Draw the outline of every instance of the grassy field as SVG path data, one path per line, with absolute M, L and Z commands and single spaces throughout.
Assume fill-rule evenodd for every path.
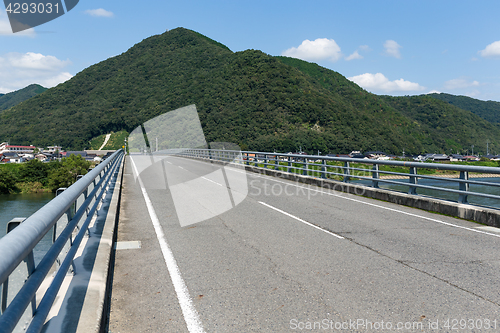
M 117 132 L 112 132 L 107 144 L 101 149 L 106 150 L 116 150 L 121 148 L 124 144 L 124 140 L 128 137 L 129 133 L 124 130 Z M 97 150 L 101 147 L 105 140 L 106 134 L 104 134 L 99 136 L 92 139 L 89 143 L 90 150 Z

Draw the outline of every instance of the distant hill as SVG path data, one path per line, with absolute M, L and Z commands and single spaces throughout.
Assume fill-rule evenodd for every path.
M 436 93 L 430 94 L 428 96 L 444 101 L 450 104 L 471 112 L 491 122 L 500 124 L 500 102 L 490 101 L 484 101 L 465 96 L 459 96 L 443 93 Z
M 89 67 L 76 75 L 72 79 L 26 101 L 0 113 L 0 141 L 7 139 L 11 142 L 41 146 L 58 144 L 68 149 L 85 149 L 91 139 L 103 134 L 125 130 L 130 133 L 136 126 L 162 113 L 192 104 L 196 105 L 207 141 L 234 142 L 244 149 L 274 151 L 296 151 L 301 147 L 306 152 L 345 153 L 354 150 L 382 150 L 393 154 L 432 152 L 445 152 L 468 149 L 473 143 L 477 152 L 488 142 L 500 145 L 500 128 L 474 114 L 428 96 L 400 97 L 379 96 L 369 93 L 337 72 L 297 59 L 271 56 L 257 50 L 248 50 L 234 53 L 225 46 L 191 30 L 179 28 L 145 39 L 122 54 Z
M 36 84 L 32 84 L 24 88 L 10 93 L 4 94 L 0 94 L 0 111 L 7 109 L 28 99 L 47 90 L 48 89 L 43 87 L 40 85 Z

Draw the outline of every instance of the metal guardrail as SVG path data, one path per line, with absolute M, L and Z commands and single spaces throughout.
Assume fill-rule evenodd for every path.
M 77 250 L 95 214 L 111 180 L 117 174 L 124 155 L 120 149 L 31 216 L 9 233 L 0 239 L 0 283 L 2 287 L 0 326 L 0 333 L 13 331 L 31 302 L 32 305 L 32 318 L 26 332 L 40 332 L 61 285 L 72 263 Z M 33 257 L 33 250 L 43 237 L 53 228 L 55 235 L 56 224 L 65 213 L 68 221 L 51 246 L 36 266 Z M 25 283 L 9 304 L 7 304 L 8 284 L 9 276 L 23 260 L 27 262 L 28 270 Z M 37 307 L 36 292 L 51 270 L 54 263 L 59 260 L 58 267 L 51 283 Z M 61 251 L 69 244 L 69 248 L 64 257 L 60 256 Z M 83 203 L 79 204 L 83 197 Z
M 425 189 L 457 194 L 457 202 L 467 204 L 469 196 L 474 196 L 500 200 L 500 195 L 470 191 L 470 185 L 481 185 L 490 187 L 499 188 L 500 183 L 489 182 L 470 179 L 470 173 L 487 174 L 500 174 L 500 168 L 492 167 L 461 165 L 452 164 L 378 160 L 342 157 L 317 156 L 313 155 L 273 153 L 265 152 L 196 149 L 188 149 L 176 154 L 178 155 L 208 159 L 215 159 L 230 163 L 235 160 L 235 156 L 241 155 L 242 163 L 265 169 L 273 169 L 281 172 L 298 174 L 326 179 L 335 179 L 347 183 L 357 180 L 370 180 L 371 187 L 378 188 L 380 183 L 408 186 L 408 194 L 419 195 L 417 189 Z M 418 173 L 424 169 L 431 169 L 455 171 L 459 173 L 458 178 L 448 178 Z M 418 184 L 421 179 L 437 180 L 454 183 L 458 185 L 456 189 L 430 185 Z M 383 179 L 380 175 L 386 175 L 400 177 L 405 181 L 398 181 L 391 179 Z M 408 172 L 391 171 L 390 167 L 408 168 Z M 387 170 L 382 170 L 380 166 L 388 166 Z

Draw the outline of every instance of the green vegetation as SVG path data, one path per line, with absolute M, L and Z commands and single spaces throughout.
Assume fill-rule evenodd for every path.
M 102 150 L 114 150 L 121 149 L 124 144 L 124 140 L 128 137 L 129 133 L 124 130 L 114 133 L 113 131 L 108 141 Z M 107 134 L 103 134 L 89 141 L 90 150 L 97 150 L 101 147 L 105 140 Z
M 121 149 L 124 144 L 124 140 L 128 137 L 129 133 L 127 131 L 123 130 L 115 133 L 112 133 L 107 143 L 103 148 L 103 150 L 116 150 Z
M 105 140 L 106 134 L 104 134 L 97 137 L 96 137 L 89 141 L 89 149 L 92 150 L 97 150 L 101 147 Z
M 0 111 L 7 109 L 24 101 L 30 98 L 47 90 L 48 89 L 36 84 L 32 84 L 22 89 L 6 94 L 0 94 Z
M 166 112 L 192 104 L 196 105 L 207 142 L 233 142 L 245 150 L 295 152 L 301 147 L 304 152 L 347 153 L 353 150 L 380 150 L 389 153 L 439 153 L 462 152 L 474 145 L 474 152 L 485 153 L 487 140 L 492 145 L 500 145 L 499 127 L 470 112 L 427 96 L 403 97 L 378 96 L 367 92 L 338 73 L 301 60 L 283 57 L 273 57 L 257 50 L 249 50 L 234 53 L 221 44 L 190 30 L 179 28 L 146 39 L 122 54 L 87 68 L 68 81 L 0 113 L 0 141 L 46 146 L 56 143 L 69 150 L 88 148 L 89 141 L 106 133 L 125 131 L 130 132 L 142 123 Z M 115 145 L 122 145 L 118 138 Z
M 465 153 L 465 150 L 470 149 L 471 145 L 475 145 L 475 152 L 479 153 L 486 154 L 486 142 L 494 142 L 498 143 L 498 125 L 491 123 L 468 111 L 456 107 L 428 96 L 397 97 L 383 96 L 380 98 L 385 100 L 387 104 L 398 110 L 414 122 L 421 131 L 411 133 L 415 140 L 421 141 L 424 148 L 419 152 L 424 153 Z
M 495 123 L 500 123 L 500 102 L 490 101 L 483 101 L 475 99 L 465 96 L 457 96 L 449 94 L 444 93 L 436 94 L 429 94 L 428 96 L 435 98 L 453 105 L 465 110 L 471 111 L 482 118 L 490 122 Z
M 36 159 L 20 164 L 0 164 L 0 193 L 7 194 L 9 193 L 49 191 L 55 192 L 59 187 L 68 187 L 77 180 L 77 176 L 86 174 L 92 164 L 78 155 L 71 155 L 70 157 L 57 161 L 46 163 L 41 162 Z

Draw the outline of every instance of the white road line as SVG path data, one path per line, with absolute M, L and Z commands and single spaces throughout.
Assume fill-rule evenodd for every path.
M 500 238 L 500 234 L 483 231 L 479 229 L 470 228 L 461 226 L 435 219 L 411 213 L 375 204 L 370 203 L 352 198 L 351 198 L 333 193 L 323 191 L 304 186 L 300 186 L 292 183 L 293 182 L 286 182 L 277 180 L 273 177 L 269 176 L 263 176 L 258 174 L 242 171 L 234 170 L 237 172 L 245 173 L 252 177 L 267 179 L 280 183 L 293 186 L 311 191 L 322 193 L 344 199 L 364 204 L 383 209 L 403 214 L 428 220 L 437 223 L 470 231 Z M 199 163 L 203 163 L 205 162 L 195 161 Z
M 399 213 L 406 215 L 424 219 L 437 223 L 470 231 L 474 232 L 488 235 L 500 238 L 500 234 L 496 234 L 472 228 L 465 227 L 446 222 L 432 218 L 419 215 L 403 211 L 396 209 L 383 206 L 344 196 L 311 188 L 296 185 L 290 182 L 285 182 L 277 180 L 271 177 L 265 177 L 257 175 L 251 175 L 257 177 L 271 180 L 276 182 L 285 184 L 312 191 L 323 193 L 327 195 L 333 196 L 344 199 L 383 209 Z
M 207 178 L 202 176 L 201 178 L 205 179 L 206 180 L 216 184 L 220 186 L 224 186 L 223 185 L 219 183 Z
M 177 166 L 180 168 L 184 170 L 187 170 L 183 167 L 181 166 Z
M 345 239 L 345 238 L 339 235 L 322 228 L 315 225 L 300 218 L 295 216 L 275 207 L 260 201 L 259 202 L 259 203 L 265 206 L 281 213 L 292 218 L 310 226 L 341 239 Z
M 200 333 L 204 331 L 201 321 L 190 297 L 190 294 L 184 281 L 172 252 L 166 240 L 164 233 L 154 209 L 140 176 L 138 176 L 139 183 L 156 233 L 173 285 L 188 329 L 192 333 Z M 131 156 L 132 165 L 137 175 L 138 173 L 137 169 L 132 157 Z

